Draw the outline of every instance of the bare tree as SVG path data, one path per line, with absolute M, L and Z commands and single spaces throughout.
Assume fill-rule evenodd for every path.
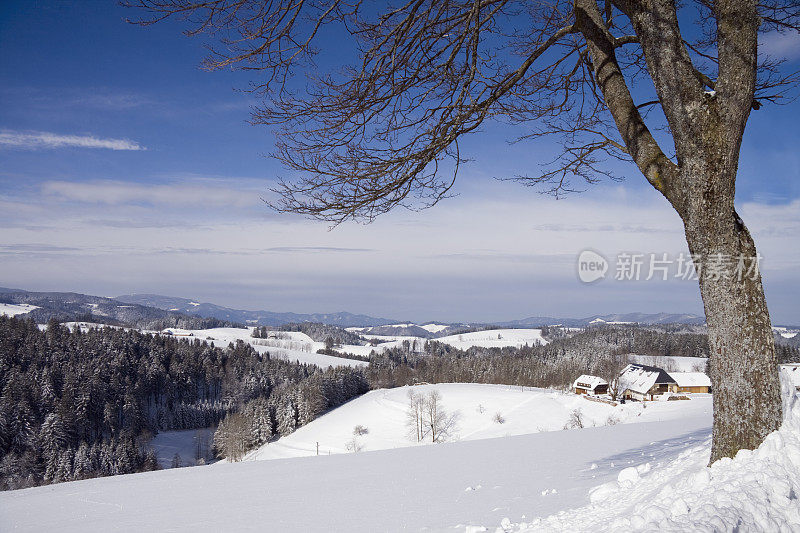
M 455 435 L 458 429 L 459 412 L 448 413 L 442 405 L 442 398 L 440 393 L 434 389 L 428 393 L 423 402 L 423 428 L 425 438 L 430 437 L 432 443 L 442 442 Z
M 579 409 L 573 409 L 570 413 L 567 421 L 565 424 L 564 429 L 577 429 L 584 428 L 584 424 L 582 411 L 578 408 Z
M 626 355 L 616 354 L 610 356 L 605 364 L 602 376 L 608 382 L 608 393 L 613 401 L 617 401 L 618 397 L 623 391 L 620 390 L 620 379 L 622 372 L 628 365 L 628 359 Z
M 781 406 L 774 345 L 760 274 L 753 264 L 757 254 L 753 240 L 733 204 L 741 141 L 751 110 L 781 99 L 799 77 L 782 72 L 779 61 L 757 57 L 758 31 L 796 31 L 800 26 L 800 6 L 796 0 L 695 0 L 681 12 L 681 23 L 696 23 L 700 30 L 682 32 L 676 0 L 585 0 L 538 2 L 515 0 L 402 0 L 395 6 L 378 7 L 358 0 L 127 0 L 150 13 L 145 25 L 176 14 L 191 23 L 190 35 L 207 34 L 211 53 L 204 65 L 211 70 L 238 66 L 254 72 L 253 91 L 264 98 L 252 121 L 276 127 L 276 156 L 300 177 L 296 181 L 279 183 L 277 208 L 337 223 L 350 219 L 371 220 L 397 206 L 428 207 L 447 197 L 464 158 L 459 149 L 460 139 L 494 119 L 530 127 L 520 140 L 555 134 L 563 141 L 564 152 L 541 172 L 510 177 L 559 195 L 612 174 L 602 163 L 609 158 L 631 161 L 683 220 L 689 250 L 697 259 L 726 258 L 724 269 L 701 269 L 699 279 L 711 345 L 710 373 L 715 393 L 712 461 L 758 445 L 781 423 Z M 314 74 L 315 39 L 334 25 L 348 34 L 359 61 L 332 72 Z M 731 259 L 745 258 L 752 276 L 731 276 Z M 652 132 L 663 127 L 660 138 L 675 149 L 665 151 Z M 294 76 L 300 72 L 309 76 L 299 84 Z
M 406 424 L 408 429 L 408 435 L 409 439 L 420 443 L 424 437 L 423 407 L 424 401 L 424 397 L 410 388 L 407 394 L 409 401 Z

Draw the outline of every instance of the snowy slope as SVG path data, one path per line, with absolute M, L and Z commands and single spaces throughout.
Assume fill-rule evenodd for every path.
M 501 524 L 504 531 L 589 531 L 600 530 L 612 532 L 645 531 L 700 531 L 709 533 L 723 531 L 800 531 L 800 397 L 783 371 L 782 382 L 784 422 L 780 430 L 769 435 L 757 450 L 741 450 L 734 459 L 722 459 L 707 468 L 711 444 L 710 436 L 698 445 L 685 450 L 676 458 L 665 464 L 652 462 L 622 470 L 616 479 L 594 488 L 589 493 L 590 505 L 531 521 L 514 524 L 509 520 Z
M 443 407 L 449 412 L 459 412 L 458 429 L 454 440 L 473 440 L 562 430 L 574 409 L 580 409 L 585 427 L 606 425 L 611 417 L 613 422 L 636 422 L 682 418 L 689 416 L 710 416 L 712 399 L 707 395 L 696 395 L 692 401 L 652 402 L 643 408 L 641 403 L 630 403 L 613 407 L 607 404 L 589 401 L 577 395 L 549 390 L 478 384 L 438 384 L 375 390 L 357 398 L 302 427 L 293 433 L 248 454 L 246 461 L 315 455 L 318 442 L 321 455 L 347 453 L 347 445 L 353 438 L 353 427 L 360 424 L 368 429 L 370 433 L 356 438 L 363 451 L 386 449 L 419 445 L 407 438 L 406 415 L 409 389 L 420 395 L 436 389 L 441 395 Z M 493 420 L 498 412 L 504 420 L 503 424 Z
M 799 531 L 800 523 L 800 407 L 786 399 L 787 422 L 755 452 L 745 452 L 707 468 L 711 416 L 685 412 L 685 417 L 638 423 L 351 454 L 215 465 L 96 479 L 0 493 L 0 529 L 18 531 L 351 531 L 620 531 Z
M 518 524 L 527 517 L 544 516 L 587 503 L 591 487 L 616 480 L 622 468 L 647 463 L 665 462 L 700 443 L 709 433 L 710 419 L 707 415 L 663 422 L 622 425 L 362 453 L 194 467 L 98 479 L 0 493 L 0 528 L 18 531 L 259 531 L 348 532 L 444 530 L 463 531 L 468 524 L 495 526 L 506 516 Z
M 450 326 L 446 325 L 431 323 L 432 324 L 428 324 L 420 326 L 421 328 L 434 334 L 446 329 Z
M 542 337 L 541 329 L 495 329 L 447 336 L 431 339 L 427 339 L 422 337 L 361 334 L 366 339 L 382 341 L 376 346 L 357 346 L 347 345 L 337 348 L 340 352 L 366 356 L 374 349 L 378 354 L 387 349 L 399 346 L 405 341 L 412 343 L 416 342 L 420 348 L 429 340 L 445 343 L 459 349 L 465 350 L 472 347 L 521 347 L 525 345 L 545 344 L 549 342 Z
M 467 333 L 437 338 L 436 341 L 448 344 L 459 349 L 466 349 L 473 346 L 480 347 L 521 347 L 525 345 L 545 344 L 549 343 L 542 337 L 541 329 L 500 329 L 496 330 L 490 330 Z
M 235 343 L 240 340 L 249 344 L 259 353 L 269 353 L 271 357 L 296 362 L 316 365 L 321 367 L 336 366 L 366 366 L 366 362 L 315 353 L 317 350 L 325 347 L 325 343 L 313 341 L 307 334 L 300 332 L 280 332 L 281 339 L 255 339 L 251 335 L 254 328 L 250 327 L 246 329 L 236 328 L 217 328 L 198 330 L 186 330 L 175 328 L 170 328 L 165 331 L 179 338 L 194 338 L 208 342 L 212 342 L 219 346 L 226 346 L 230 343 Z
M 0 315 L 6 315 L 12 317 L 20 314 L 24 314 L 29 312 L 40 307 L 32 305 L 26 304 L 18 304 L 0 303 Z

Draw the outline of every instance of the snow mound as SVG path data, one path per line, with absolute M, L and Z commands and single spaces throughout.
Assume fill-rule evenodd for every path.
M 690 448 L 668 463 L 651 468 L 650 464 L 626 468 L 620 472 L 617 479 L 594 488 L 589 493 L 590 505 L 556 514 L 527 523 L 503 524 L 496 531 L 583 531 L 598 530 L 615 532 L 644 531 L 704 532 L 733 531 L 800 531 L 800 402 L 784 370 L 782 374 L 784 421 L 779 430 L 769 435 L 757 450 L 741 450 L 733 459 L 722 459 L 707 467 L 711 444 L 710 437 L 702 445 Z

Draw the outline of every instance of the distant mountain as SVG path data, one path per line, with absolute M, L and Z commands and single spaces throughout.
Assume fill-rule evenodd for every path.
M 42 323 L 51 318 L 70 320 L 77 316 L 90 314 L 96 317 L 103 317 L 105 322 L 140 326 L 148 321 L 169 321 L 171 326 L 200 318 L 238 324 L 277 326 L 293 323 L 312 322 L 347 327 L 371 328 L 363 333 L 396 336 L 404 335 L 431 338 L 441 336 L 470 324 L 422 326 L 390 319 L 346 312 L 309 314 L 235 309 L 189 299 L 152 294 L 132 294 L 110 298 L 63 292 L 36 292 L 0 287 L 0 303 L 26 303 L 40 307 L 27 315 Z M 516 320 L 486 324 L 473 323 L 472 326 L 486 326 L 530 328 L 559 324 L 566 327 L 584 327 L 591 324 L 615 323 L 664 324 L 672 323 L 687 324 L 704 324 L 704 317 L 692 314 L 648 313 L 624 313 L 619 314 L 594 315 L 586 318 L 572 318 L 537 316 Z M 210 325 L 196 327 L 215 327 Z
M 696 324 L 700 325 L 705 323 L 705 317 L 691 314 L 681 314 L 659 313 L 650 314 L 644 313 L 624 313 L 620 314 L 594 315 L 589 317 L 577 319 L 573 318 L 539 317 L 531 317 L 519 320 L 497 323 L 496 325 L 512 327 L 538 327 L 546 325 L 555 325 L 559 324 L 565 327 L 584 327 L 591 324 L 614 323 L 663 324 L 673 323 L 684 324 Z
M 242 310 L 225 307 L 210 303 L 203 303 L 190 299 L 151 294 L 131 294 L 116 297 L 117 301 L 159 308 L 168 311 L 192 314 L 202 317 L 212 318 L 253 325 L 278 326 L 290 323 L 313 322 L 346 327 L 368 327 L 396 323 L 395 320 L 345 312 L 305 314 Z
M 73 320 L 77 318 L 86 319 L 89 315 L 101 319 L 105 323 L 114 324 L 135 325 L 150 321 L 184 318 L 183 314 L 167 312 L 161 309 L 137 304 L 131 304 L 108 298 L 68 292 L 35 292 L 16 289 L 0 288 L 0 302 L 19 304 L 28 304 L 38 307 L 23 316 L 32 318 L 38 323 L 45 323 L 52 318 L 59 320 Z

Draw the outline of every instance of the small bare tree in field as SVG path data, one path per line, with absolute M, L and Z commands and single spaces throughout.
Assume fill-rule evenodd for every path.
M 426 438 L 430 437 L 431 442 L 442 442 L 454 436 L 458 429 L 459 412 L 448 413 L 443 407 L 441 394 L 437 390 L 433 390 L 428 393 L 423 402 L 423 426 Z
M 567 421 L 564 427 L 566 429 L 575 429 L 584 428 L 583 414 L 580 409 L 573 409 L 570 413 Z
M 699 258 L 745 258 L 749 270 L 758 256 L 753 238 L 733 205 L 741 144 L 750 113 L 781 98 L 800 81 L 797 74 L 784 72 L 777 60 L 758 56 L 758 33 L 800 31 L 800 4 L 795 0 L 558 0 L 402 0 L 395 4 L 340 0 L 126 0 L 152 15 L 144 24 L 179 15 L 191 25 L 188 35 L 207 35 L 211 52 L 204 66 L 212 70 L 240 66 L 254 74 L 252 90 L 264 99 L 252 116 L 253 123 L 274 126 L 277 135 L 275 154 L 298 179 L 277 185 L 275 208 L 337 223 L 352 219 L 370 220 L 399 206 L 429 207 L 448 196 L 465 157 L 459 146 L 464 137 L 495 121 L 522 126 L 519 140 L 559 136 L 564 150 L 540 172 L 522 172 L 510 178 L 558 195 L 613 175 L 603 163 L 609 158 L 627 161 L 672 207 L 681 219 L 690 253 Z M 709 331 L 711 379 L 714 391 L 713 461 L 759 445 L 780 424 L 782 410 L 773 336 L 760 273 L 736 277 L 729 263 L 719 269 L 700 269 L 699 284 Z M 349 35 L 353 62 L 327 72 L 316 72 L 317 39 L 334 26 Z
M 409 401 L 406 424 L 408 429 L 408 433 L 409 439 L 420 443 L 424 438 L 423 406 L 424 402 L 424 397 L 420 394 L 416 393 L 413 389 L 409 389 L 407 396 Z
M 431 442 L 442 442 L 454 436 L 458 429 L 459 412 L 449 413 L 443 408 L 441 395 L 435 388 L 426 395 L 420 394 L 412 390 L 408 391 L 409 405 L 407 411 L 407 417 L 408 437 L 418 443 L 430 438 Z

